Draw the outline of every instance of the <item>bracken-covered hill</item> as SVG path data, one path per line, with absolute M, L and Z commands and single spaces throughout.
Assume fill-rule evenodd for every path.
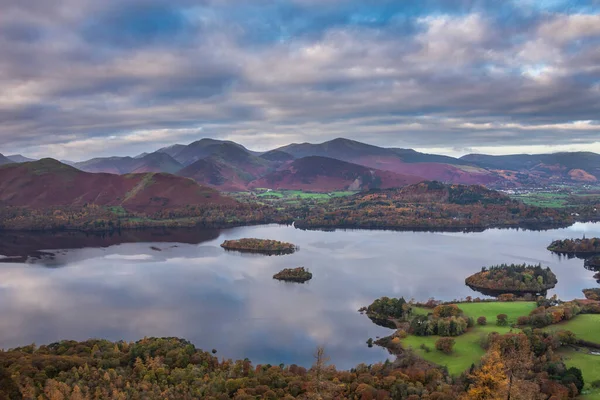
M 327 157 L 309 156 L 294 161 L 282 168 L 251 183 L 250 187 L 258 187 L 274 189 L 307 190 L 318 192 L 325 192 L 337 190 L 361 190 L 377 188 L 387 188 L 400 187 L 424 180 L 422 177 L 397 174 L 392 172 L 373 169 Z
M 53 159 L 43 159 L 39 161 L 5 165 L 0 168 L 0 206 L 26 207 L 39 209 L 48 207 L 65 206 L 83 206 L 89 204 L 104 206 L 121 206 L 128 210 L 145 211 L 184 207 L 188 205 L 221 204 L 235 204 L 234 200 L 223 196 L 213 189 L 199 185 L 192 180 L 164 173 L 152 173 L 117 175 L 100 173 L 96 174 L 84 172 Z

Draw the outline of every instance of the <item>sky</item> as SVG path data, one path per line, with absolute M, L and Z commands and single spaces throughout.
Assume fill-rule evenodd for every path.
M 253 150 L 265 150 L 295 142 L 320 143 L 340 136 L 382 146 L 409 148 L 457 156 L 473 152 L 495 154 L 532 153 L 582 150 L 600 152 L 600 0 L 567 1 L 563 0 L 225 0 L 0 0 L 0 153 L 75 160 L 112 155 L 134 155 L 177 143 L 187 144 L 204 137 L 233 140 Z

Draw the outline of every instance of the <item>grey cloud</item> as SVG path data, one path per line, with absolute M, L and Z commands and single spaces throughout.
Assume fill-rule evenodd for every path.
M 593 28 L 598 15 L 548 15 L 530 19 L 531 25 L 505 23 L 480 9 L 473 14 L 424 17 L 410 21 L 416 30 L 398 31 L 392 22 L 377 26 L 340 25 L 339 21 L 321 28 L 320 35 L 303 35 L 253 46 L 242 35 L 251 28 L 240 21 L 230 24 L 210 13 L 195 14 L 191 3 L 181 2 L 179 10 L 156 0 L 127 2 L 125 9 L 115 2 L 66 1 L 51 11 L 46 2 L 30 0 L 6 8 L 11 20 L 0 16 L 0 71 L 4 79 L 0 80 L 0 152 L 63 151 L 65 156 L 83 157 L 91 141 L 114 135 L 121 152 L 157 149 L 162 144 L 190 139 L 190 129 L 202 128 L 202 135 L 233 138 L 251 147 L 267 148 L 293 141 L 319 141 L 340 136 L 386 145 L 425 147 L 467 147 L 512 145 L 563 144 L 599 141 L 599 130 L 568 126 L 573 121 L 597 120 L 600 109 L 600 33 Z M 142 145 L 131 132 L 166 130 Z M 115 147 L 99 145 L 91 156 L 111 154 Z M 144 11 L 137 25 L 123 28 L 139 9 Z M 212 1 L 204 7 L 233 7 L 226 1 Z M 528 129 L 533 125 L 548 125 L 548 129 Z

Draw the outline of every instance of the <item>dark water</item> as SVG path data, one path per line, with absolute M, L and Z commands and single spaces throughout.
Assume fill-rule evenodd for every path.
M 430 297 L 447 300 L 478 294 L 464 285 L 464 279 L 484 266 L 505 262 L 541 263 L 552 268 L 560 280 L 554 292 L 564 299 L 582 297 L 581 289 L 597 286 L 592 272 L 585 269 L 582 260 L 560 257 L 547 251 L 546 246 L 555 238 L 600 236 L 600 224 L 577 224 L 569 228 L 542 232 L 507 230 L 490 230 L 480 233 L 424 233 L 377 231 L 311 232 L 280 226 L 245 227 L 222 231 L 149 231 L 100 236 L 76 234 L 34 235 L 0 234 L 0 254 L 12 257 L 0 263 L 0 347 L 6 348 L 33 343 L 42 344 L 63 339 L 83 340 L 94 336 L 114 340 L 136 340 L 145 336 L 176 336 L 186 338 L 205 350 L 217 349 L 219 356 L 237 359 L 249 358 L 256 363 L 293 363 L 308 366 L 313 362 L 312 353 L 317 345 L 324 345 L 333 363 L 343 368 L 385 360 L 386 351 L 376 347 L 369 349 L 364 342 L 370 337 L 385 336 L 392 331 L 375 325 L 356 310 L 381 296 L 402 296 L 423 301 Z M 218 246 L 223 240 L 243 237 L 269 238 L 290 241 L 300 246 L 300 252 L 284 256 L 267 256 L 226 252 Z M 271 276 L 282 268 L 306 266 L 313 272 L 313 279 L 304 285 L 274 281 Z M 38 252 L 49 248 L 55 255 L 51 257 Z

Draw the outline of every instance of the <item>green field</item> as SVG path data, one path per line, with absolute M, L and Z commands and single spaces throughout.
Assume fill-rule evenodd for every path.
M 457 375 L 468 369 L 473 364 L 477 364 L 486 351 L 479 344 L 482 338 L 492 332 L 507 333 L 511 331 L 510 326 L 501 327 L 496 325 L 496 315 L 503 313 L 509 316 L 509 324 L 515 322 L 518 317 L 528 315 L 536 306 L 536 302 L 482 302 L 478 303 L 462 303 L 457 305 L 464 311 L 465 315 L 472 317 L 476 320 L 479 316 L 486 316 L 488 324 L 484 326 L 477 325 L 464 334 L 454 338 L 456 342 L 453 354 L 447 355 L 435 349 L 435 343 L 440 336 L 433 336 L 425 337 L 410 335 L 401 341 L 404 347 L 413 349 L 416 354 L 428 361 L 447 367 L 450 374 Z M 431 311 L 424 308 L 414 307 L 413 312 L 417 314 L 426 314 Z M 428 352 L 419 347 L 424 344 L 432 350 Z
M 571 207 L 580 205 L 584 202 L 595 201 L 593 200 L 600 201 L 600 195 L 596 193 L 587 193 L 574 191 L 570 193 L 544 192 L 540 192 L 512 195 L 511 198 L 519 200 L 528 205 L 553 208 L 560 208 Z
M 582 314 L 584 315 L 579 315 L 569 321 L 547 327 L 546 329 L 554 331 L 559 330 L 568 330 L 575 333 L 576 337 L 590 342 L 599 343 L 600 345 L 600 314 Z
M 591 389 L 591 382 L 598 380 L 600 380 L 600 355 L 593 355 L 583 350 L 577 351 L 573 349 L 561 349 L 559 353 L 564 358 L 565 364 L 569 367 L 573 366 L 582 370 L 585 384 L 583 399 L 594 400 L 600 399 L 600 389 Z
M 257 197 L 265 199 L 274 199 L 290 201 L 307 200 L 313 200 L 322 201 L 334 198 L 347 196 L 355 194 L 357 192 L 349 191 L 337 191 L 326 193 L 308 192 L 297 190 L 277 190 L 257 189 L 254 193 Z
M 564 193 L 544 192 L 538 193 L 531 193 L 520 195 L 512 196 L 519 200 L 528 205 L 542 207 L 557 208 L 561 208 L 567 206 L 567 200 L 569 195 Z

